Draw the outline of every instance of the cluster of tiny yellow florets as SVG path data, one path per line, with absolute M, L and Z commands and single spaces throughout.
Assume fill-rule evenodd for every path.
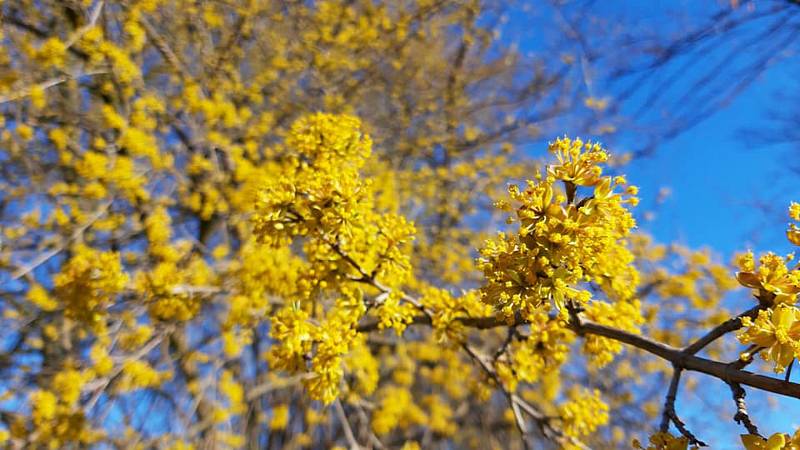
M 623 177 L 602 176 L 602 164 L 609 156 L 599 145 L 565 138 L 552 143 L 549 150 L 558 157 L 559 164 L 549 166 L 545 176 L 538 175 L 523 192 L 513 185 L 509 190 L 511 199 L 520 205 L 515 209 L 507 202 L 500 202 L 498 207 L 515 213 L 514 220 L 519 223 L 518 232 L 511 235 L 502 234 L 486 243 L 478 263 L 488 281 L 482 289 L 484 300 L 508 317 L 521 313 L 524 319 L 530 317 L 536 309 L 554 304 L 560 310 L 568 300 L 586 304 L 591 298 L 590 292 L 579 287 L 583 282 L 594 282 L 615 300 L 628 300 L 635 295 L 638 273 L 632 265 L 633 257 L 627 247 L 626 238 L 635 224 L 627 206 L 636 204 L 635 187 L 627 185 Z M 585 198 L 577 198 L 578 190 L 587 190 Z M 563 191 L 559 190 L 558 181 L 563 182 Z
M 742 323 L 745 328 L 738 336 L 740 341 L 745 344 L 753 344 L 766 350 L 761 352 L 762 359 L 775 362 L 774 370 L 779 373 L 784 371 L 791 361 L 800 355 L 800 310 L 795 307 L 782 304 L 770 309 L 760 311 L 755 320 L 748 317 L 742 318 Z M 746 359 L 749 355 L 744 355 Z
M 86 324 L 102 326 L 102 320 L 105 308 L 112 304 L 117 294 L 124 290 L 128 279 L 123 271 L 118 253 L 95 250 L 82 245 L 74 247 L 72 257 L 65 263 L 60 272 L 54 278 L 54 282 L 58 299 L 63 303 L 65 316 Z
M 795 245 L 800 246 L 800 230 L 796 223 L 790 223 L 787 232 L 787 237 L 789 241 Z M 789 209 L 789 215 L 793 222 L 800 222 L 800 203 L 792 202 Z
M 600 398 L 600 394 L 598 390 L 590 391 L 574 388 L 569 391 L 568 396 L 569 400 L 559 407 L 559 415 L 563 422 L 563 430 L 568 436 L 577 437 L 582 437 L 594 432 L 598 427 L 608 423 L 609 417 L 609 408 Z
M 498 374 L 510 390 L 516 390 L 518 382 L 536 383 L 547 374 L 556 373 L 568 359 L 570 354 L 570 345 L 575 339 L 574 333 L 569 330 L 565 321 L 559 318 L 549 319 L 545 312 L 538 312 L 531 322 L 531 333 L 526 339 L 514 342 L 511 346 L 509 352 L 511 356 L 508 362 L 501 360 L 497 365 Z
M 457 344 L 463 342 L 467 328 L 458 318 L 485 317 L 491 314 L 491 307 L 480 301 L 480 296 L 477 290 L 469 291 L 458 297 L 445 290 L 431 287 L 427 287 L 422 290 L 421 303 L 432 311 L 432 324 L 437 341 L 444 343 Z
M 794 304 L 800 291 L 800 269 L 791 269 L 787 266 L 794 258 L 793 253 L 784 258 L 769 252 L 761 257 L 757 268 L 752 253 L 748 252 L 740 255 L 737 262 L 740 270 L 737 274 L 737 279 L 741 285 L 753 289 L 759 300 L 769 304 Z
M 378 284 L 385 290 L 369 300 L 378 321 L 378 329 L 392 328 L 400 335 L 417 312 L 416 306 L 406 301 L 399 289 L 410 275 L 409 244 L 415 232 L 414 226 L 399 215 L 379 210 L 369 181 L 361 178 L 360 171 L 371 152 L 371 139 L 361 131 L 361 122 L 353 117 L 318 113 L 296 121 L 286 139 L 285 164 L 280 175 L 257 191 L 256 213 L 253 218 L 254 232 L 258 239 L 279 251 L 297 241 L 302 241 L 305 262 L 298 275 L 296 300 L 272 316 L 271 336 L 279 342 L 267 354 L 272 367 L 293 372 L 308 372 L 309 376 L 304 382 L 311 397 L 329 403 L 339 396 L 344 374 L 343 361 L 353 349 L 359 347 L 355 326 L 367 310 L 365 294 L 359 286 L 375 291 Z M 357 390 L 372 391 L 374 384 L 369 353 L 361 351 L 362 358 L 351 365 L 360 372 Z M 325 311 L 314 306 L 313 298 L 332 295 L 337 298 Z
M 259 190 L 253 223 L 255 233 L 261 241 L 277 246 L 286 245 L 299 236 L 306 237 L 305 251 L 316 277 L 323 288 L 340 280 L 342 275 L 378 277 L 394 285 L 402 283 L 409 273 L 410 265 L 407 244 L 411 241 L 415 232 L 415 227 L 400 215 L 382 212 L 376 208 L 369 181 L 362 180 L 359 173 L 371 151 L 371 139 L 361 132 L 359 120 L 349 116 L 333 115 L 318 113 L 299 120 L 293 126 L 286 141 L 287 150 L 286 165 L 280 175 Z
M 587 305 L 585 312 L 585 317 L 597 323 L 613 327 L 634 333 L 638 332 L 640 327 L 645 321 L 641 314 L 639 300 L 628 302 L 618 302 L 610 303 L 599 301 L 594 301 Z M 618 341 L 594 335 L 584 336 L 584 351 L 596 365 L 601 367 L 611 362 L 614 356 L 622 351 L 623 345 Z
M 29 401 L 31 408 L 31 421 L 36 433 L 30 436 L 32 442 L 42 446 L 49 445 L 53 448 L 58 448 L 60 445 L 75 442 L 90 444 L 97 440 L 99 435 L 93 432 L 87 427 L 88 423 L 82 411 L 69 399 L 60 398 L 48 390 L 37 390 L 30 394 Z

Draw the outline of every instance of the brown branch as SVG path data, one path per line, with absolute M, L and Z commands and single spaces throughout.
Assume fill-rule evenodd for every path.
M 526 320 L 522 319 L 521 315 L 517 314 L 516 318 L 509 323 L 504 318 L 495 316 L 481 317 L 459 317 L 452 319 L 468 327 L 482 330 L 508 326 L 514 327 L 526 324 Z M 379 323 L 378 319 L 370 319 L 363 322 L 357 327 L 357 331 L 362 332 L 370 332 L 378 329 Z M 411 324 L 418 325 L 431 325 L 432 323 L 430 316 L 415 316 L 412 320 Z M 404 295 L 403 299 L 408 301 L 409 297 Z M 410 298 L 418 303 L 416 299 Z
M 739 383 L 729 383 L 735 403 L 736 403 L 737 411 L 733 418 L 735 422 L 744 426 L 750 434 L 761 436 L 756 425 L 751 420 L 748 413 L 745 400 L 746 392 Z
M 608 338 L 640 349 L 657 356 L 671 363 L 677 368 L 699 372 L 719 379 L 727 383 L 735 382 L 768 392 L 800 399 L 800 384 L 761 375 L 740 369 L 733 365 L 696 356 L 690 352 L 695 348 L 701 348 L 705 345 L 694 344 L 682 350 L 637 334 L 581 319 L 570 323 L 570 327 L 579 335 L 590 334 Z M 524 323 L 520 321 L 509 323 L 498 317 L 485 317 L 481 318 L 455 318 L 466 326 L 481 329 L 485 329 L 503 326 L 511 326 Z M 730 320 L 702 338 L 698 342 L 710 343 L 730 330 Z M 359 326 L 356 330 L 364 332 L 377 329 L 377 322 L 370 321 Z M 430 325 L 430 317 L 418 317 L 413 318 L 412 324 Z
M 730 332 L 738 330 L 742 327 L 741 319 L 745 317 L 754 318 L 761 310 L 765 308 L 764 304 L 760 304 L 728 320 L 711 330 L 705 335 L 684 349 L 684 352 L 690 355 L 694 355 L 711 343 L 717 339 Z
M 674 406 L 677 396 L 677 392 L 682 371 L 679 369 L 674 369 L 671 381 L 665 400 L 664 409 L 660 426 L 660 431 L 665 434 L 668 430 L 671 417 L 669 412 L 674 412 Z
M 0 96 L 0 104 L 16 101 L 24 98 L 30 96 L 34 89 L 39 89 L 46 90 L 64 83 L 70 80 L 79 79 L 88 76 L 100 75 L 109 73 L 109 71 L 105 69 L 98 69 L 96 70 L 90 70 L 82 73 L 78 72 L 60 76 L 26 87 L 14 90 L 15 92 L 5 96 Z
M 517 428 L 520 432 L 523 445 L 526 450 L 531 450 L 531 446 L 528 437 L 529 432 L 527 428 L 527 425 L 517 402 L 511 397 L 511 406 Z
M 49 31 L 41 28 L 36 25 L 26 21 L 22 18 L 10 16 L 4 16 L 0 13 L 0 22 L 9 24 L 17 28 L 28 32 L 42 39 L 49 38 Z M 87 62 L 90 58 L 89 54 L 73 46 L 68 46 L 67 50 L 74 55 Z
M 141 16 L 140 22 L 143 26 L 147 35 L 157 50 L 168 64 L 180 75 L 183 80 L 191 82 L 192 78 L 186 67 L 178 56 L 163 37 L 147 18 Z
M 518 398 L 506 389 L 497 373 L 478 353 L 471 348 L 468 344 L 464 343 L 462 347 L 465 351 L 483 370 L 495 383 L 507 399 L 509 404 L 514 414 L 515 424 L 519 432 L 522 443 L 526 450 L 531 450 L 530 443 L 528 439 L 529 433 L 524 419 L 521 415 L 519 407 Z M 531 408 L 532 416 L 539 426 L 545 435 L 546 418 L 538 410 Z
M 487 358 L 481 355 L 470 346 L 464 342 L 461 346 L 472 359 L 477 362 L 483 371 L 491 378 L 507 399 L 515 415 L 516 426 L 520 432 L 524 447 L 529 450 L 528 432 L 526 425 L 519 414 L 519 410 L 523 411 L 531 417 L 537 425 L 543 436 L 555 443 L 563 445 L 567 443 L 574 447 L 582 449 L 588 448 L 583 443 L 575 438 L 566 435 L 552 424 L 551 417 L 549 417 L 529 403 L 525 401 L 516 394 L 505 389 L 501 379 L 494 368 L 487 362 Z
M 695 356 L 674 347 L 622 330 L 587 321 L 570 324 L 580 334 L 587 333 L 609 338 L 635 347 L 660 357 L 672 363 L 675 367 L 707 374 L 726 382 L 734 382 L 753 387 L 765 391 L 777 394 L 800 399 L 800 384 L 769 377 L 738 369 L 728 364 Z
M 677 391 L 679 387 L 682 369 L 676 367 L 673 372 L 673 376 L 666 396 L 662 421 L 660 427 L 660 431 L 664 433 L 668 431 L 670 421 L 674 424 L 676 428 L 682 435 L 688 439 L 690 444 L 700 446 L 707 446 L 707 444 L 699 439 L 688 429 L 683 421 L 679 417 L 675 409 L 675 404 L 677 396 Z

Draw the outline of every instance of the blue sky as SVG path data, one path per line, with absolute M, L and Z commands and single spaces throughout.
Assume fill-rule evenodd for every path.
M 642 209 L 655 211 L 655 219 L 640 225 L 662 241 L 678 241 L 693 247 L 707 246 L 728 257 L 732 252 L 746 249 L 788 251 L 785 235 L 788 205 L 791 200 L 800 201 L 796 185 L 796 176 L 787 165 L 790 148 L 786 145 L 751 145 L 741 135 L 748 128 L 768 124 L 764 114 L 775 105 L 770 100 L 785 73 L 770 74 L 749 88 L 727 108 L 661 146 L 653 156 L 636 160 L 625 169 L 631 182 L 640 186 L 643 200 Z M 668 188 L 672 193 L 661 205 L 656 206 L 653 200 L 660 188 Z
M 758 80 L 736 98 L 732 103 L 709 118 L 661 145 L 653 156 L 635 160 L 626 170 L 631 181 L 641 186 L 644 208 L 656 211 L 655 220 L 641 225 L 663 241 L 678 241 L 694 247 L 708 246 L 725 256 L 743 249 L 789 251 L 784 232 L 788 218 L 786 211 L 791 200 L 800 201 L 795 174 L 791 168 L 791 145 L 770 144 L 746 138 L 752 129 L 775 126 L 768 116 L 777 106 L 775 99 L 783 89 L 791 85 L 791 67 L 779 66 L 770 69 Z M 669 188 L 672 194 L 662 205 L 655 207 L 651 199 L 661 186 Z

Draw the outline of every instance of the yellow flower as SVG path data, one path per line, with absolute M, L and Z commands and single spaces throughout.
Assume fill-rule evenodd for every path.
M 792 304 L 796 301 L 797 295 L 800 291 L 800 271 L 796 269 L 788 270 L 786 263 L 792 260 L 792 256 L 784 258 L 772 253 L 767 253 L 760 258 L 758 268 L 754 267 L 752 255 L 747 255 L 740 257 L 738 262 L 742 271 L 738 272 L 736 276 L 741 285 L 758 291 L 758 297 L 765 301 Z
M 759 436 L 750 434 L 745 435 L 741 435 L 741 439 L 744 446 L 747 450 L 780 450 L 794 448 L 794 446 L 786 446 L 790 443 L 787 435 L 783 433 L 776 433 L 765 439 Z
M 608 154 L 598 143 L 584 142 L 579 139 L 559 138 L 547 148 L 551 153 L 555 154 L 559 163 L 548 167 L 548 174 L 555 178 L 581 186 L 593 186 L 599 182 L 602 171 L 599 164 L 608 161 Z
M 638 440 L 633 440 L 633 445 L 634 449 L 645 450 L 687 450 L 689 441 L 687 437 L 676 437 L 668 433 L 659 432 L 649 437 L 649 443 L 651 444 L 643 448 Z M 698 447 L 692 446 L 692 450 Z
M 272 417 L 269 423 L 269 428 L 272 430 L 280 430 L 284 429 L 287 425 L 289 420 L 289 410 L 288 405 L 282 404 L 273 407 L 272 413 Z
M 800 228 L 798 228 L 797 224 L 792 223 L 787 230 L 787 238 L 792 244 L 800 246 Z M 800 203 L 792 202 L 789 209 L 789 215 L 792 220 L 796 221 L 800 221 Z
M 81 245 L 74 247 L 72 258 L 63 265 L 60 272 L 54 278 L 56 296 L 64 305 L 66 316 L 84 323 L 99 326 L 106 307 L 111 303 L 115 296 L 124 290 L 128 277 L 123 271 L 118 253 L 100 251 Z
M 761 353 L 763 359 L 775 362 L 774 370 L 779 373 L 783 371 L 794 358 L 800 355 L 800 310 L 792 306 L 778 305 L 774 309 L 762 310 L 754 321 L 748 317 L 742 318 L 742 323 L 745 329 L 739 332 L 738 337 L 743 344 L 751 343 L 768 350 Z
M 55 67 L 59 68 L 64 66 L 65 59 L 67 52 L 67 48 L 65 43 L 56 37 L 51 37 L 44 42 L 37 51 L 36 56 L 45 67 Z

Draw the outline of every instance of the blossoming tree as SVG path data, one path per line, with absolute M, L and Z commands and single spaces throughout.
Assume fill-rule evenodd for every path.
M 732 400 L 717 422 L 741 429 L 742 443 L 749 449 L 798 448 L 800 435 L 761 432 L 744 399 L 748 391 L 800 398 L 800 386 L 788 374 L 800 350 L 800 272 L 790 256 L 740 254 L 736 270 L 715 262 L 706 252 L 658 244 L 636 230 L 637 188 L 626 181 L 601 145 L 565 137 L 552 139 L 543 166 L 522 157 L 513 144 L 542 135 L 552 121 L 570 115 L 571 78 L 545 61 L 530 65 L 513 49 L 499 47 L 490 25 L 496 4 L 442 1 L 197 2 L 149 1 L 4 2 L 0 32 L 0 208 L 1 354 L 0 442 L 10 448 L 510 448 L 685 448 L 705 445 L 702 434 L 680 416 L 682 376 L 690 371 L 726 387 Z M 726 309 L 722 300 L 737 287 L 752 290 L 752 304 L 740 312 Z M 791 204 L 788 240 L 800 246 L 800 205 Z M 775 378 L 753 363 L 757 354 L 785 378 Z M 594 99 L 586 103 L 593 114 L 602 109 Z

